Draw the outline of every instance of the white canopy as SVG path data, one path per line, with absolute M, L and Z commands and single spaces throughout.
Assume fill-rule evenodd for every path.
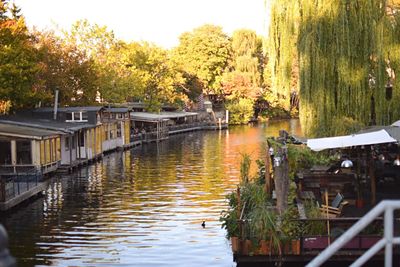
M 400 120 L 399 120 L 395 122 L 390 126 L 395 126 L 400 127 Z
M 320 151 L 326 149 L 340 148 L 356 146 L 367 145 L 379 144 L 384 143 L 393 143 L 398 141 L 393 138 L 384 130 L 378 130 L 380 131 L 343 136 L 322 138 L 312 139 L 307 139 L 307 146 L 311 149 L 315 151 Z

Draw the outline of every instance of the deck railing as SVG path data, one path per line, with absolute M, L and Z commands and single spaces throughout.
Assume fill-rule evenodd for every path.
M 40 172 L 39 173 L 34 167 L 30 172 L 26 173 L 17 174 L 9 175 L 4 175 L 0 176 L 0 202 L 5 202 L 25 192 L 38 185 L 38 183 L 42 181 L 42 176 Z
M 393 262 L 393 245 L 400 245 L 400 237 L 394 237 L 394 210 L 400 209 L 400 201 L 394 200 L 384 200 L 377 205 L 343 234 L 308 264 L 307 267 L 315 267 L 320 266 L 325 262 L 339 250 L 343 247 L 367 226 L 384 212 L 384 237 L 374 245 L 355 261 L 351 266 L 356 267 L 361 266 L 365 263 L 377 253 L 385 247 L 385 267 L 391 267 Z

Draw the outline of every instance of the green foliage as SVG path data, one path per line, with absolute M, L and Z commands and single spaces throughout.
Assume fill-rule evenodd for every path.
M 271 107 L 265 110 L 260 114 L 258 115 L 261 117 L 271 119 L 287 119 L 291 117 L 289 113 L 284 109 L 282 107 L 276 106 L 277 107 L 269 106 Z
M 232 192 L 226 196 L 229 202 L 229 209 L 221 212 L 221 215 L 219 220 L 222 224 L 221 223 L 221 227 L 227 230 L 227 238 L 234 237 L 234 236 L 238 237 L 240 235 L 239 230 L 239 225 L 238 220 L 239 220 L 237 208 L 238 203 L 237 200 L 237 196 L 235 192 Z
M 315 165 L 327 165 L 333 162 L 334 158 L 330 156 L 323 152 L 315 152 L 305 146 L 293 145 L 288 145 L 288 150 L 289 166 L 290 176 L 293 177 L 298 172 L 302 169 L 306 169 L 310 168 Z
M 52 32 L 35 32 L 36 47 L 38 48 L 38 55 L 40 68 L 35 80 L 34 88 L 39 94 L 42 105 L 52 105 L 54 100 L 53 98 L 55 89 L 58 89 L 60 93 L 59 98 L 60 105 L 87 105 L 91 104 L 95 101 L 98 78 L 97 73 L 94 66 L 94 62 L 86 57 L 84 53 L 79 50 L 74 44 L 69 44 Z
M 304 227 L 304 233 L 306 233 L 309 235 L 326 235 L 327 233 L 326 223 L 322 221 L 314 220 L 316 221 L 310 220 L 305 223 L 303 227 Z M 306 217 L 310 219 L 317 219 L 322 217 L 320 210 L 318 206 L 315 202 L 311 201 L 309 201 L 304 203 L 305 210 L 306 214 Z
M 27 30 L 24 19 L 19 16 L 18 9 L 7 1 L 1 1 L 0 4 L 0 100 L 9 102 L 12 108 L 16 109 L 26 107 L 31 107 L 35 104 L 36 92 L 32 88 L 35 76 L 38 70 L 36 50 L 32 43 L 32 39 Z
M 298 221 L 299 217 L 298 211 L 296 206 L 292 205 L 289 205 L 289 208 L 286 210 L 282 216 L 281 228 L 280 229 L 283 236 L 283 239 L 288 240 L 298 239 L 299 238 L 305 233 L 304 230 L 302 223 Z
M 221 27 L 210 25 L 205 25 L 195 29 L 191 32 L 185 32 L 180 37 L 180 45 L 174 50 L 173 55 L 174 60 L 184 72 L 195 75 L 203 85 L 203 91 L 208 94 L 221 94 L 221 81 L 223 73 L 228 65 L 231 54 L 231 44 L 228 36 L 223 32 Z
M 348 132 L 347 126 L 341 123 L 343 119 L 349 120 L 353 123 L 366 125 L 370 123 L 389 124 L 400 116 L 400 95 L 399 90 L 393 92 L 392 99 L 385 99 L 385 86 L 389 81 L 398 85 L 398 81 L 393 80 L 393 76 L 388 75 L 388 70 L 398 69 L 400 63 L 399 48 L 400 43 L 399 34 L 399 13 L 387 11 L 389 1 L 380 0 L 374 1 L 330 1 L 320 0 L 318 1 L 300 1 L 298 48 L 300 67 L 300 117 L 303 131 L 307 136 L 324 135 L 330 135 Z
M 266 50 L 268 57 L 268 64 L 265 70 L 264 77 L 266 77 L 265 81 L 265 85 L 268 89 L 265 93 L 264 99 L 268 101 L 273 108 L 279 107 L 288 112 L 291 110 L 290 96 L 293 91 L 298 91 L 298 76 L 297 55 L 296 46 L 298 35 L 298 21 L 299 1 L 287 0 L 275 0 L 271 2 L 269 35 L 266 41 Z
M 173 104 L 177 103 L 179 99 L 185 99 L 185 95 L 177 90 L 178 85 L 183 83 L 184 79 L 172 61 L 170 61 L 168 52 L 165 50 L 152 44 L 146 43 L 133 43 L 128 46 L 127 49 L 126 63 L 130 65 L 130 70 L 135 72 L 138 78 L 136 91 L 134 96 L 138 99 L 143 100 L 146 105 L 146 110 L 155 112 L 159 112 L 163 103 Z
M 249 122 L 254 113 L 253 107 L 254 103 L 254 101 L 250 99 L 242 98 L 241 98 L 237 101 L 232 101 L 226 104 L 226 109 L 229 110 L 229 123 L 232 124 L 244 124 Z
M 240 172 L 241 182 L 244 183 L 248 183 L 249 179 L 249 175 L 251 163 L 251 159 L 249 155 L 245 153 L 246 154 L 242 154 L 242 159 L 240 165 Z

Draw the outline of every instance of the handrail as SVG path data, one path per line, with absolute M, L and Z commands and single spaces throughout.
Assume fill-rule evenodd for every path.
M 393 213 L 395 209 L 400 209 L 400 201 L 396 200 L 384 200 L 377 205 L 329 246 L 310 262 L 306 267 L 315 267 L 320 266 L 344 246 L 360 232 L 380 215 L 384 212 L 384 237 L 368 250 L 350 266 L 355 267 L 361 266 L 384 247 L 385 247 L 385 267 L 392 267 L 393 244 L 400 244 L 400 237 L 394 237 L 393 229 L 394 225 L 393 221 L 394 221 Z

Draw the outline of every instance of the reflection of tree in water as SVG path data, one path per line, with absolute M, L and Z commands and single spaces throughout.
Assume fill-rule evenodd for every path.
M 182 239 L 191 237 L 196 224 L 200 227 L 203 218 L 207 223 L 208 239 L 217 237 L 216 231 L 221 231 L 218 221 L 220 211 L 225 207 L 225 193 L 234 189 L 238 181 L 240 153 L 251 153 L 254 160 L 265 154 L 263 143 L 266 135 L 274 135 L 282 128 L 289 130 L 288 125 L 278 123 L 275 133 L 274 123 L 264 128 L 245 126 L 232 128 L 228 131 L 193 132 L 183 135 L 171 136 L 169 140 L 156 144 L 150 144 L 127 151 L 108 154 L 101 161 L 67 175 L 58 176 L 53 179 L 43 197 L 24 205 L 18 209 L 1 217 L 0 221 L 4 223 L 10 235 L 12 254 L 19 259 L 19 266 L 31 266 L 35 264 L 52 265 L 91 265 L 123 262 L 127 260 L 126 253 L 132 254 L 132 250 L 147 248 L 146 253 L 159 256 L 156 247 L 162 247 L 166 239 L 175 238 Z M 192 243 L 186 243 L 185 247 L 198 245 L 200 240 Z M 189 237 L 181 234 L 185 230 Z

